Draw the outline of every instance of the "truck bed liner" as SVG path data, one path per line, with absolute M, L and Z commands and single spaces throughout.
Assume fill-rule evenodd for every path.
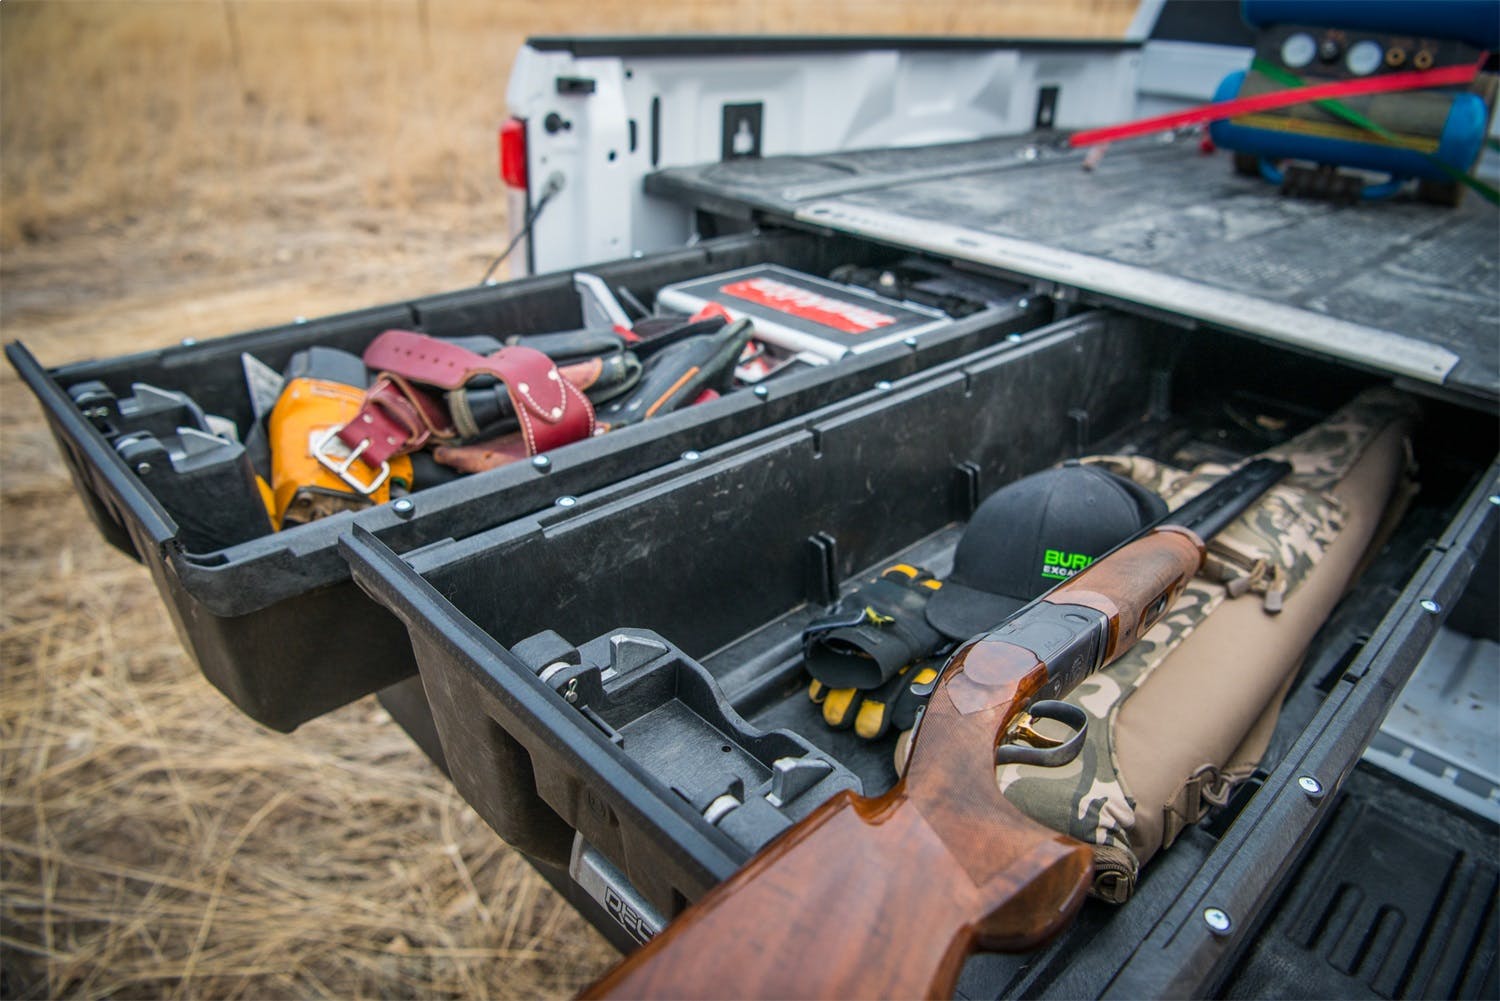
M 1500 392 L 1500 212 L 1472 196 L 1455 210 L 1403 198 L 1348 207 L 1284 197 L 1263 180 L 1235 175 L 1224 156 L 1202 156 L 1188 140 L 1117 143 L 1093 171 L 1082 170 L 1080 154 L 1058 147 L 1054 139 L 1031 136 L 920 148 L 739 160 L 664 170 L 648 177 L 646 190 L 722 214 L 738 210 L 743 217 L 787 220 L 914 245 L 969 261 L 1081 288 L 1113 303 L 1137 302 L 1188 318 L 1285 342 L 1494 402 Z

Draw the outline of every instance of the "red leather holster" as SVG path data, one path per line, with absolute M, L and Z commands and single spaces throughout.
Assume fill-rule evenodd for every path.
M 483 444 L 484 465 L 451 463 L 459 468 L 486 468 L 545 451 L 596 433 L 593 405 L 547 356 L 533 349 L 513 345 L 485 357 L 448 342 L 409 331 L 386 330 L 369 345 L 362 356 L 366 366 L 380 373 L 355 417 L 338 432 L 338 439 L 372 469 L 394 457 L 418 450 L 433 441 L 446 442 L 457 436 L 446 406 L 424 386 L 446 391 L 459 389 L 477 376 L 492 376 L 505 386 L 520 427 L 520 435 Z M 445 446 L 436 453 L 440 462 L 445 451 L 461 458 L 471 446 Z

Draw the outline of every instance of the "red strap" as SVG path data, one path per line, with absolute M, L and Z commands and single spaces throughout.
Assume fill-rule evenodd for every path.
M 338 439 L 353 452 L 363 441 L 367 445 L 359 454 L 359 459 L 371 468 L 377 468 L 394 456 L 406 454 L 421 448 L 433 437 L 444 439 L 453 437 L 455 433 L 445 408 L 425 392 L 411 385 L 399 376 L 384 372 L 366 393 L 356 414 L 338 433 Z
M 1488 54 L 1475 63 L 1388 74 L 1290 89 L 1251 97 L 1211 103 L 1194 108 L 1117 125 L 1074 133 L 1069 139 L 1069 146 L 1078 147 L 1140 136 L 1184 126 L 1205 123 L 1305 103 L 1367 95 L 1463 84 L 1474 81 Z
M 409 331 L 387 330 L 377 337 L 364 351 L 363 362 L 397 385 L 405 385 L 404 380 L 449 390 L 458 389 L 478 375 L 492 375 L 505 386 L 518 420 L 528 456 L 595 434 L 593 407 L 583 392 L 562 376 L 553 362 L 538 350 L 518 346 L 508 347 L 485 357 L 448 342 Z M 361 415 L 339 432 L 340 439 L 353 450 L 363 439 L 371 442 L 360 458 L 375 467 L 391 455 L 420 448 L 430 437 L 453 433 L 445 412 L 437 423 L 426 409 L 414 420 L 406 413 L 389 414 L 390 420 L 384 424 L 373 409 L 362 408 Z M 409 431 L 394 449 L 388 440 L 400 428 Z M 366 400 L 381 414 L 389 413 L 381 401 Z M 412 390 L 416 402 L 426 397 L 418 390 Z M 381 435 L 377 438 L 365 432 L 361 425 Z

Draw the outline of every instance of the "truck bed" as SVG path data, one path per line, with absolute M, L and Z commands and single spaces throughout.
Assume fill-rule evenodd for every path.
M 1155 138 L 1115 144 L 1093 170 L 1083 169 L 1083 153 L 1059 147 L 1053 137 L 1034 135 L 928 147 L 728 161 L 660 171 L 647 178 L 647 190 L 725 219 L 790 221 L 915 246 L 1011 273 L 1086 290 L 1113 304 L 1134 303 L 1214 327 L 1238 330 L 1490 402 L 1500 395 L 1500 211 L 1471 195 L 1457 209 L 1437 207 L 1406 197 L 1348 207 L 1285 197 L 1262 179 L 1236 175 L 1226 155 L 1203 155 L 1192 138 Z

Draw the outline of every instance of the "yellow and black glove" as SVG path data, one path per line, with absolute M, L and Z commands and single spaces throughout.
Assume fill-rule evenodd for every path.
M 884 735 L 893 723 L 910 719 L 924 698 L 911 692 L 924 686 L 918 680 L 942 665 L 925 663 L 949 645 L 949 640 L 927 623 L 925 612 L 927 602 L 942 586 L 929 572 L 899 563 L 845 596 L 831 614 L 810 624 L 803 632 L 804 660 L 813 681 L 808 695 L 823 708 L 824 720 L 835 729 L 853 726 L 859 735 L 872 740 Z
M 934 688 L 945 658 L 935 657 L 921 660 L 900 670 L 897 675 L 875 689 L 829 689 L 816 679 L 811 682 L 808 692 L 810 699 L 821 706 L 825 722 L 833 729 L 844 729 L 852 726 L 860 737 L 871 740 L 880 739 L 893 728 L 899 731 L 910 730 L 914 725 L 917 712 L 926 702 Z
M 831 614 L 809 624 L 802 633 L 804 660 L 810 675 L 831 689 L 853 688 L 873 689 L 892 679 L 901 669 L 937 651 L 949 641 L 927 622 L 925 611 L 928 601 L 942 585 L 930 573 L 901 563 L 887 569 L 877 578 L 864 582 L 837 604 Z

